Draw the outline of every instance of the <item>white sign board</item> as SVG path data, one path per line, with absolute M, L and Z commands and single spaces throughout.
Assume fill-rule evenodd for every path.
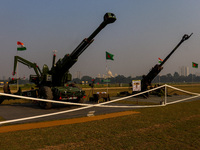
M 132 80 L 133 91 L 141 91 L 141 80 Z

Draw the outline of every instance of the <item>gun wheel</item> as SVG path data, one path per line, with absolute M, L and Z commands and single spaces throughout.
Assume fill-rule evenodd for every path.
M 4 93 L 11 94 L 9 84 L 7 83 L 5 83 L 3 87 L 3 89 Z
M 44 86 L 45 87 L 41 87 L 39 90 L 39 97 L 43 99 L 53 100 L 51 99 L 53 99 L 53 95 L 50 87 Z M 40 107 L 46 109 L 50 109 L 52 107 L 52 103 L 50 102 L 46 102 L 40 101 L 39 104 Z
M 4 99 L 0 97 L 0 105 L 4 100 Z
M 83 98 L 79 98 L 77 102 L 82 103 L 84 103 L 84 99 Z

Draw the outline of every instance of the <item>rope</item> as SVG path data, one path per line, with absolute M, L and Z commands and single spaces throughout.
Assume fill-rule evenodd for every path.
M 73 105 L 86 106 L 84 107 L 78 108 L 64 111 L 53 113 L 36 116 L 28 117 L 24 118 L 16 119 L 6 121 L 2 121 L 1 120 L 0 125 L 7 123 L 11 123 L 15 122 L 22 121 L 39 118 L 51 116 L 61 114 L 72 112 L 89 108 L 94 107 L 100 107 L 117 108 L 145 108 L 156 107 L 160 107 L 164 106 L 181 102 L 191 99 L 195 98 L 200 97 L 200 94 L 196 93 L 194 93 L 187 91 L 176 88 L 165 84 L 165 85 L 160 86 L 156 88 L 143 92 L 128 96 L 121 98 L 106 102 L 98 104 L 86 104 L 78 103 L 66 102 L 51 100 L 43 99 L 39 98 L 35 98 L 23 96 L 16 95 L 3 93 L 0 93 L 0 95 L 8 96 L 18 98 L 33 100 L 37 101 L 52 102 L 52 103 L 67 104 Z M 190 94 L 197 95 L 192 97 L 179 100 L 160 105 L 155 105 L 137 106 L 122 106 L 104 105 L 107 104 L 115 102 L 129 98 L 133 97 L 149 92 L 165 87 L 167 87 L 172 88 L 176 90 L 177 90 Z

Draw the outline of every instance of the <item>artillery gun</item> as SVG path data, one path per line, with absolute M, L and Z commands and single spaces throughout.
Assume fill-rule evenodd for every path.
M 53 60 L 51 69 L 50 70 L 46 64 L 45 64 L 42 69 L 41 71 L 39 67 L 38 67 L 36 63 L 33 63 L 19 56 L 15 56 L 14 62 L 14 66 L 13 75 L 15 75 L 16 68 L 17 66 L 17 62 L 19 62 L 29 67 L 34 69 L 36 75 L 30 75 L 30 81 L 36 84 L 39 89 L 37 90 L 33 90 L 29 91 L 29 96 L 36 97 L 37 95 L 41 98 L 47 99 L 62 100 L 71 100 L 75 102 L 79 102 L 85 96 L 85 92 L 83 91 L 79 88 L 74 85 L 76 84 L 71 84 L 68 82 L 72 80 L 72 76 L 69 72 L 69 69 L 77 62 L 78 58 L 90 44 L 94 41 L 94 37 L 107 25 L 112 23 L 116 21 L 116 16 L 112 13 L 107 13 L 104 15 L 104 19 L 103 21 L 97 29 L 87 38 L 83 39 L 83 40 L 75 49 L 71 54 L 67 54 L 61 59 L 60 59 L 56 62 L 55 63 L 56 57 L 55 53 L 53 56 Z M 41 107 L 46 108 L 51 108 L 52 104 L 50 103 L 43 102 L 39 102 Z M 23 92 L 22 95 L 24 95 Z
M 143 77 L 141 81 L 141 91 L 146 91 L 151 84 L 151 83 L 156 76 L 160 73 L 163 68 L 163 66 L 165 63 L 169 58 L 176 50 L 184 41 L 188 40 L 193 33 L 192 33 L 189 35 L 185 34 L 182 38 L 180 42 L 177 45 L 167 56 L 160 64 L 156 64 L 150 71 L 147 75 L 143 75 Z

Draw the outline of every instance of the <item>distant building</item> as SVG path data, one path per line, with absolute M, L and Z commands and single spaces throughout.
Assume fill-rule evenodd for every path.
M 107 74 L 109 78 L 112 77 L 114 77 L 111 71 L 109 70 L 108 70 Z
M 180 66 L 180 75 L 183 76 L 188 76 L 189 74 L 189 67 L 182 66 L 181 68 Z
M 99 74 L 98 73 L 97 78 L 101 78 L 101 75 Z
M 116 73 L 113 75 L 111 71 L 109 69 L 106 74 L 107 75 L 103 74 L 101 76 L 100 72 L 96 77 L 97 78 L 104 78 L 105 79 L 113 77 L 113 78 L 119 75 Z

